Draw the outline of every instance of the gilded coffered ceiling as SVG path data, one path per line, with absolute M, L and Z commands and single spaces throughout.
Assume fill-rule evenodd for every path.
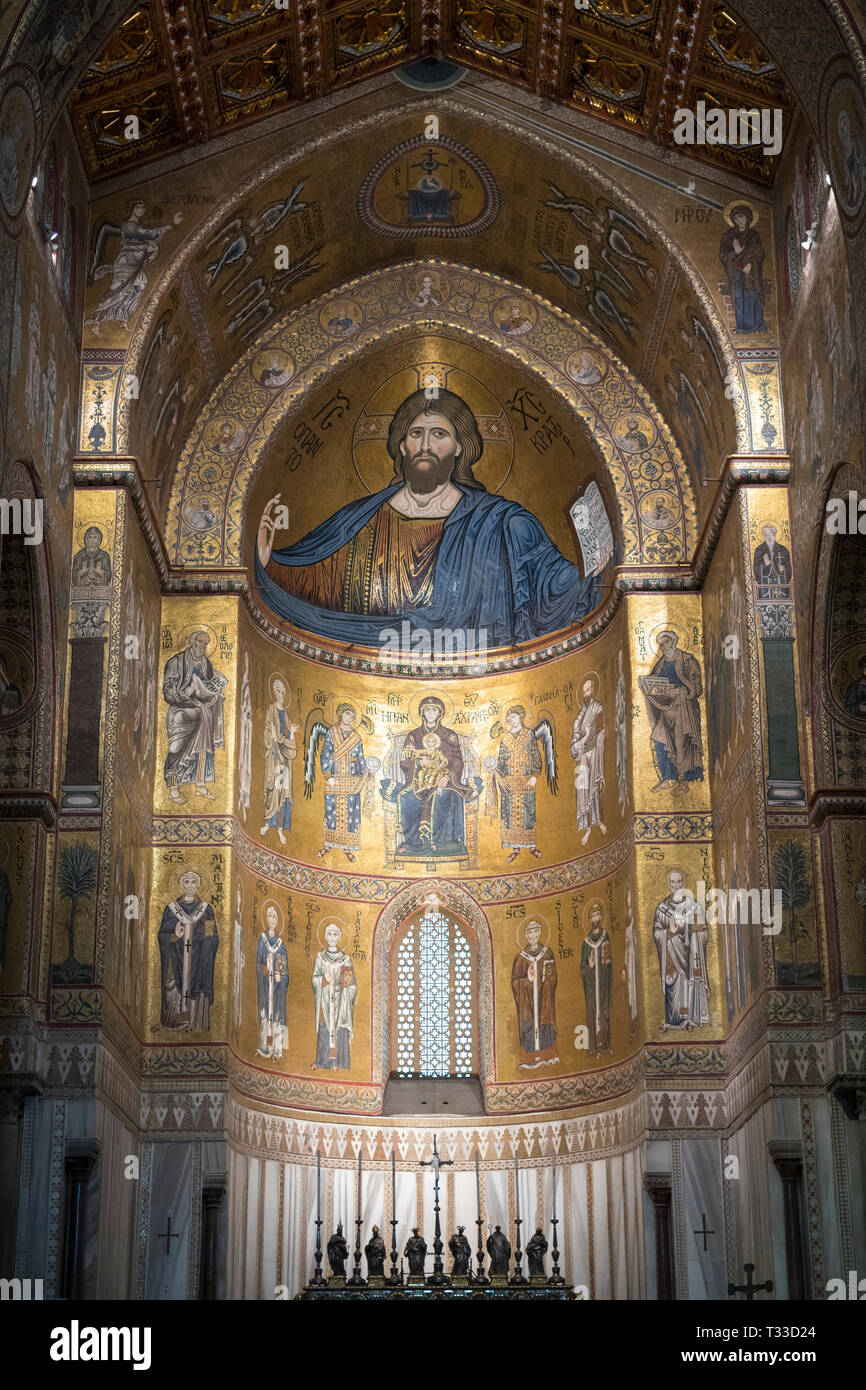
M 129 14 L 85 72 L 71 103 L 74 126 L 90 177 L 97 180 L 307 101 L 413 59 L 434 55 L 490 74 L 666 146 L 671 144 L 674 112 L 678 106 L 781 107 L 787 117 L 794 102 L 772 55 L 728 6 L 708 0 L 587 0 L 586 9 L 553 0 L 488 4 L 478 0 L 384 0 L 378 7 L 367 0 L 301 0 L 283 8 L 274 0 L 151 0 Z M 771 182 L 773 163 L 756 147 L 723 145 L 697 148 L 702 158 L 763 182 Z

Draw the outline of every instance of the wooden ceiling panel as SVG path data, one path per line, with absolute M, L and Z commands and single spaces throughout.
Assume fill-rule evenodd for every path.
M 293 0 L 285 9 L 274 0 L 147 0 L 118 27 L 79 85 L 73 100 L 73 121 L 90 176 L 95 180 L 178 147 L 199 141 L 431 53 L 491 74 L 670 146 L 676 107 L 702 99 L 727 106 L 782 106 L 786 120 L 793 108 L 792 97 L 766 48 L 721 0 L 588 0 L 578 9 L 572 0 Z M 697 145 L 694 155 L 762 182 L 772 182 L 774 163 L 751 149 Z M 145 135 L 133 144 L 116 139 L 119 119 L 137 113 Z

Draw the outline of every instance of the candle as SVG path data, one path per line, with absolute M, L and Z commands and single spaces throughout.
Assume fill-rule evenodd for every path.
M 361 1196 L 362 1174 L 362 1153 L 359 1148 L 358 1177 L 357 1206 L 357 1218 L 360 1223 L 361 1217 Z
M 478 1220 L 481 1221 L 481 1190 L 480 1181 L 479 1158 L 478 1151 L 476 1148 L 475 1155 L 476 1189 L 477 1193 L 477 1202 Z
M 555 1155 L 554 1153 L 553 1168 L 553 1189 L 552 1198 L 553 1214 L 553 1222 L 556 1223 L 556 1168 Z
M 517 1154 L 515 1151 L 514 1159 L 515 1181 L 516 1203 L 516 1212 L 517 1220 L 520 1220 L 519 1186 L 519 1167 Z
M 396 1165 L 395 1150 L 392 1148 L 392 1222 L 396 1222 Z M 392 1241 L 393 1244 L 393 1236 Z

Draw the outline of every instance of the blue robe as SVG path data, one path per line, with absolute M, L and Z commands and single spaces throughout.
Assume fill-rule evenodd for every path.
M 582 578 L 577 567 L 563 557 L 535 516 L 518 504 L 483 490 L 459 487 L 463 497 L 445 520 L 434 568 L 433 597 L 429 606 L 408 609 L 392 617 L 408 620 L 416 629 L 485 632 L 488 647 L 536 639 L 571 625 L 591 611 L 600 597 L 597 577 Z M 255 578 L 265 602 L 274 613 L 307 631 L 329 639 L 379 646 L 388 618 L 378 614 L 353 614 L 324 609 L 290 594 L 270 577 L 255 554 Z M 280 566 L 305 566 L 324 560 L 348 543 L 404 484 L 397 482 L 368 498 L 352 501 L 292 546 L 272 552 L 271 560 Z

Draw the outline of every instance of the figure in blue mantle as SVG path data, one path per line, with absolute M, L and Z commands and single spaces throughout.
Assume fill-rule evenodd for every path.
M 564 629 L 587 615 L 599 602 L 601 573 L 611 557 L 608 552 L 586 576 L 559 552 L 536 517 L 519 504 L 488 492 L 473 473 L 484 448 L 475 415 L 460 395 L 443 389 L 430 400 L 422 388 L 405 399 L 392 418 L 386 447 L 395 467 L 392 483 L 374 495 L 348 503 L 303 538 L 285 549 L 272 550 L 279 495 L 266 504 L 259 527 L 255 571 L 261 596 L 275 615 L 323 638 L 378 647 L 389 620 L 400 619 L 425 632 L 473 633 L 489 647 L 531 640 Z

